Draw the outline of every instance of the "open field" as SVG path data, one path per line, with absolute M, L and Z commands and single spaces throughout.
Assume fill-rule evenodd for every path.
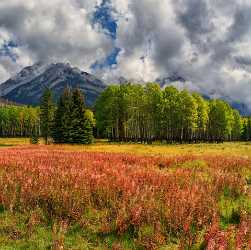
M 160 155 L 164 156 L 175 155 L 182 155 L 186 154 L 201 155 L 205 154 L 220 155 L 228 155 L 246 157 L 251 157 L 251 142 L 228 142 L 217 144 L 208 143 L 194 144 L 175 144 L 171 145 L 161 144 L 148 145 L 138 144 L 113 143 L 109 143 L 105 140 L 97 140 L 95 144 L 86 146 L 72 145 L 57 145 L 56 147 L 60 149 L 71 151 L 99 152 L 122 153 L 127 153 L 141 155 L 147 155 L 151 156 Z M 4 147 L 9 147 L 18 146 L 29 145 L 29 138 L 0 138 L 0 149 Z M 52 147 L 55 148 L 54 144 Z
M 53 145 L 49 146 L 27 146 L 29 140 L 17 139 L 1 139 L 0 158 L 0 249 L 147 249 L 250 249 L 251 239 L 251 144 L 245 143 L 204 144 L 192 145 L 146 145 L 112 144 L 102 141 L 90 146 Z

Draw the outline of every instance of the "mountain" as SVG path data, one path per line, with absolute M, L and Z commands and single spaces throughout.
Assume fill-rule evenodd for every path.
M 9 101 L 2 98 L 0 98 L 0 108 L 1 106 L 5 106 L 12 105 L 18 106 L 21 105 L 14 102 Z
M 100 94 L 107 86 L 99 79 L 92 75 L 82 71 L 77 68 L 73 67 L 69 64 L 59 63 L 46 64 L 42 63 L 38 63 L 31 66 L 25 67 L 22 71 L 15 76 L 0 85 L 0 97 L 4 98 L 4 99 L 18 103 L 31 105 L 35 105 L 39 104 L 41 96 L 43 92 L 45 87 L 49 87 L 52 90 L 56 100 L 66 86 L 73 88 L 77 87 L 81 89 L 85 95 L 85 101 L 88 106 L 92 106 L 97 98 Z
M 85 101 L 88 106 L 92 106 L 97 98 L 107 86 L 104 82 L 92 75 L 82 71 L 77 68 L 73 67 L 69 64 L 59 63 L 45 64 L 40 62 L 28 67 L 26 67 L 18 74 L 0 85 L 0 104 L 13 103 L 32 105 L 36 105 L 39 104 L 41 96 L 45 87 L 48 86 L 53 92 L 56 100 L 67 85 L 72 88 L 77 87 L 81 89 L 85 95 Z M 230 97 L 224 96 L 224 93 L 219 93 L 216 91 L 212 93 L 204 93 L 205 91 L 196 88 L 196 86 L 178 74 L 174 73 L 161 78 L 154 80 L 163 88 L 171 84 L 179 89 L 186 88 L 200 93 L 207 99 L 220 98 L 229 102 L 233 108 L 239 110 L 242 115 L 250 115 L 251 113 L 249 107 L 245 104 L 232 99 Z M 117 82 L 118 84 L 122 84 L 130 82 L 140 82 L 135 80 L 129 80 L 124 77 L 120 77 Z
M 231 104 L 230 105 L 235 109 L 239 111 L 241 115 L 246 116 L 250 116 L 251 114 L 251 112 L 247 105 L 243 103 L 233 101 L 229 103 Z

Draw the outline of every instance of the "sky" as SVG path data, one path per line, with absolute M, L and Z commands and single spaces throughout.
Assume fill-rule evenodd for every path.
M 5 81 L 26 66 L 31 65 L 39 61 L 48 62 L 68 62 L 83 70 L 94 74 L 109 83 L 115 82 L 121 77 L 143 82 L 154 81 L 158 78 L 163 78 L 174 74 L 186 79 L 188 88 L 215 97 L 228 97 L 235 101 L 244 103 L 251 108 L 251 0 L 245 0 L 49 0 L 0 0 L 0 82 Z

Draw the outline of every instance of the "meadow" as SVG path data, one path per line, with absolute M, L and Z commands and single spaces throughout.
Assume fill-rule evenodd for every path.
M 105 140 L 89 146 L 55 145 L 29 145 L 28 139 L 0 139 L 0 249 L 141 249 L 251 249 L 251 143 L 238 143 L 183 145 L 108 144 Z

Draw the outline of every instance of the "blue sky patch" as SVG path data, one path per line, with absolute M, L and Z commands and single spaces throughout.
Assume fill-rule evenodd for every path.
M 16 55 L 13 54 L 12 49 L 13 48 L 19 47 L 18 46 L 15 42 L 11 41 L 7 41 L 9 42 L 4 43 L 2 47 L 0 49 L 0 57 L 2 56 L 6 56 L 11 58 L 15 63 L 16 60 Z
M 93 22 L 95 23 L 99 23 L 103 29 L 107 31 L 108 35 L 111 36 L 112 39 L 116 39 L 117 24 L 116 21 L 112 15 L 112 10 L 110 4 L 110 0 L 103 0 L 101 4 L 100 5 L 96 7 L 96 11 L 94 13 L 93 18 Z
M 103 0 L 101 4 L 97 6 L 95 11 L 93 15 L 93 23 L 95 24 L 99 23 L 107 35 L 111 37 L 111 39 L 115 41 L 116 40 L 117 30 L 117 22 L 114 18 L 112 14 L 112 9 L 110 4 L 110 0 Z M 100 62 L 95 62 L 91 67 L 91 69 L 95 71 L 96 70 L 105 68 L 115 64 L 117 64 L 117 57 L 119 53 L 121 50 L 120 48 L 114 47 L 111 52 L 104 61 Z
M 117 57 L 119 53 L 121 50 L 120 48 L 116 48 L 116 46 L 103 62 L 100 62 L 96 61 L 91 67 L 91 69 L 95 71 L 95 70 L 102 69 L 108 66 L 111 66 L 117 64 Z

